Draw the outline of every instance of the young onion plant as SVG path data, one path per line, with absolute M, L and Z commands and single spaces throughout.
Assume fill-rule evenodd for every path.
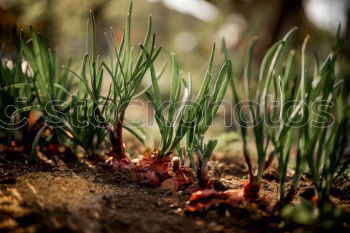
M 228 80 L 227 75 L 227 64 L 223 65 L 217 79 L 212 95 L 210 95 L 210 87 L 212 83 L 212 71 L 215 47 L 214 45 L 211 56 L 208 69 L 206 75 L 199 92 L 194 102 L 192 102 L 191 77 L 188 84 L 185 81 L 181 82 L 181 73 L 179 69 L 177 58 L 173 54 L 172 57 L 173 63 L 172 80 L 172 84 L 169 103 L 167 119 L 166 118 L 162 111 L 162 100 L 157 79 L 152 65 L 151 72 L 154 96 L 147 94 L 155 109 L 155 116 L 161 135 L 161 143 L 159 147 L 159 153 L 161 157 L 171 154 L 174 149 L 177 149 L 181 141 L 189 131 L 194 131 L 198 135 L 203 135 L 206 131 L 211 123 L 219 107 L 226 90 Z M 182 82 L 185 87 L 184 95 L 181 101 L 180 100 Z M 194 151 L 194 142 L 191 138 L 191 151 Z
M 217 144 L 217 140 L 208 140 L 208 142 L 204 142 L 204 135 L 211 125 L 225 95 L 229 80 L 232 73 L 231 66 L 231 62 L 228 58 L 222 66 L 214 84 L 212 70 L 215 49 L 214 45 L 210 59 L 208 70 L 193 108 L 196 116 L 192 122 L 191 126 L 186 138 L 185 154 L 190 161 L 192 167 L 196 173 L 199 186 L 202 188 L 210 188 L 211 186 L 208 179 L 208 169 L 207 164 Z M 214 85 L 212 92 L 210 87 Z M 197 155 L 195 160 L 194 154 Z
M 271 142 L 268 132 L 269 127 L 265 125 L 267 114 L 269 111 L 269 107 L 267 103 L 270 87 L 276 73 L 276 65 L 283 49 L 296 28 L 293 28 L 287 33 L 283 39 L 275 43 L 267 52 L 264 57 L 260 66 L 257 91 L 255 96 L 253 97 L 250 79 L 251 79 L 251 65 L 255 41 L 253 40 L 250 47 L 244 73 L 244 77 L 246 97 L 246 101 L 248 104 L 248 116 L 241 113 L 244 106 L 241 98 L 237 90 L 236 80 L 232 77 L 231 82 L 231 86 L 234 100 L 238 126 L 241 133 L 243 144 L 243 153 L 249 173 L 249 179 L 244 185 L 243 194 L 245 198 L 252 199 L 258 198 L 262 176 L 268 162 L 273 154 L 268 152 Z M 248 132 L 248 128 L 252 128 L 254 136 L 257 155 L 257 167 L 255 172 L 252 163 L 247 140 Z M 247 124 L 251 118 L 252 125 Z M 224 45 L 223 46 L 225 55 L 227 53 Z
M 33 110 L 37 110 L 41 112 L 41 116 L 38 122 L 44 122 L 35 137 L 32 147 L 32 157 L 34 158 L 36 154 L 36 147 L 45 129 L 50 128 L 54 130 L 54 137 L 58 137 L 63 140 L 68 139 L 73 141 L 81 146 L 88 152 L 88 146 L 81 141 L 78 134 L 74 130 L 67 116 L 71 105 L 71 103 L 69 99 L 71 90 L 74 86 L 72 80 L 69 76 L 67 71 L 62 71 L 58 58 L 50 49 L 47 49 L 42 37 L 30 27 L 31 40 L 32 46 L 31 48 L 25 39 L 23 31 L 21 32 L 20 36 L 23 54 L 29 65 L 33 71 L 33 77 L 29 79 L 31 80 L 30 86 L 34 88 L 36 101 L 36 104 L 31 105 L 18 110 L 18 112 L 24 112 Z M 25 83 L 20 85 L 26 85 Z
M 137 92 L 145 74 L 160 52 L 161 48 L 155 49 L 155 36 L 152 37 L 152 24 L 150 19 L 147 32 L 144 41 L 140 46 L 140 51 L 137 57 L 134 56 L 134 49 L 131 44 L 131 22 L 132 4 L 130 4 L 129 12 L 126 18 L 126 22 L 123 37 L 119 47 L 116 46 L 115 36 L 112 28 L 109 36 L 111 49 L 110 64 L 99 60 L 96 50 L 96 30 L 94 17 L 91 13 L 91 33 L 90 50 L 85 56 L 83 63 L 82 75 L 80 75 L 72 71 L 76 77 L 80 80 L 89 96 L 94 106 L 94 115 L 101 126 L 105 129 L 109 136 L 112 147 L 109 154 L 114 158 L 113 167 L 117 170 L 130 169 L 133 165 L 126 155 L 123 140 L 123 129 L 124 127 L 136 135 L 137 133 L 132 127 L 128 127 L 125 123 L 125 111 L 132 100 L 138 97 L 146 92 L 149 86 L 138 93 Z M 101 85 L 104 71 L 106 71 L 112 82 L 107 96 L 101 96 Z M 89 84 L 85 70 L 86 63 L 89 63 L 89 70 L 91 79 Z M 102 109 L 98 106 L 100 101 L 104 102 Z M 105 106 L 107 103 L 113 107 L 108 109 Z M 111 114 L 111 117 L 106 114 Z M 106 112 L 102 110 L 107 109 Z
M 186 143 L 189 145 L 185 150 L 186 154 L 190 161 L 191 166 L 194 170 L 196 174 L 198 182 L 198 186 L 203 189 L 212 188 L 212 184 L 209 182 L 208 175 L 208 165 L 207 167 L 208 162 L 211 157 L 216 146 L 218 141 L 209 139 L 206 143 L 203 135 L 199 135 L 192 131 L 189 133 L 188 138 Z M 197 155 L 197 160 L 195 160 L 194 153 Z
M 278 124 L 276 127 L 269 127 L 269 136 L 271 139 L 273 146 L 273 151 L 269 161 L 267 162 L 271 162 L 275 154 L 278 160 L 278 175 L 279 173 L 278 200 L 276 206 L 276 211 L 290 202 L 293 198 L 304 168 L 300 152 L 298 151 L 295 158 L 295 172 L 288 193 L 286 191 L 286 186 L 287 170 L 290 163 L 290 158 L 292 146 L 295 141 L 295 136 L 297 132 L 298 126 L 293 124 L 301 119 L 302 121 L 302 109 L 303 103 L 301 100 L 301 85 L 297 86 L 297 80 L 293 80 L 292 73 L 294 67 L 293 64 L 295 54 L 294 50 L 291 50 L 286 61 L 282 75 L 274 75 L 274 98 L 279 104 L 279 112 L 272 109 L 268 117 L 268 121 L 271 126 L 273 126 L 273 120 L 277 120 Z M 308 38 L 307 36 L 302 50 L 303 57 L 305 53 L 305 44 Z
M 300 138 L 299 149 L 302 157 L 306 160 L 316 191 L 315 202 L 317 199 L 317 205 L 321 207 L 329 200 L 329 194 L 333 181 L 343 173 L 348 168 L 350 161 L 344 159 L 346 145 L 348 132 L 348 122 L 350 110 L 349 106 L 344 103 L 344 97 L 342 93 L 342 81 L 336 82 L 335 68 L 337 55 L 339 48 L 338 38 L 333 53 L 329 55 L 325 62 L 320 66 L 317 58 L 313 77 L 308 79 L 305 69 L 302 70 L 301 91 L 302 101 L 306 104 L 303 106 L 309 106 L 310 111 L 305 110 L 304 112 L 307 116 L 308 121 L 300 128 Z M 306 63 L 304 55 L 302 60 L 304 68 Z
M 18 142 L 24 146 L 24 150 L 30 148 L 26 142 L 30 141 L 30 135 L 32 135 L 32 131 L 28 127 L 29 112 L 17 113 L 17 109 L 20 109 L 31 103 L 36 99 L 32 88 L 27 84 L 31 82 L 28 77 L 32 75 L 31 70 L 27 72 L 26 62 L 22 60 L 18 35 L 16 28 L 13 28 L 12 32 L 0 46 L 0 59 L 1 63 L 0 68 L 0 126 L 1 130 L 0 135 L 2 142 L 7 141 L 7 145 L 11 141 Z M 10 54 L 6 54 L 6 50 L 7 46 L 11 46 L 11 44 L 17 49 Z
M 208 68 L 201 87 L 195 101 L 192 102 L 191 77 L 188 83 L 182 79 L 181 74 L 176 56 L 172 53 L 172 70 L 171 89 L 167 117 L 162 110 L 163 104 L 157 79 L 153 66 L 151 66 L 151 73 L 153 88 L 153 95 L 146 93 L 153 104 L 155 111 L 155 117 L 161 136 L 161 140 L 158 151 L 159 153 L 159 158 L 165 158 L 174 152 L 175 148 L 183 161 L 187 156 L 190 161 L 192 168 L 196 171 L 198 178 L 201 187 L 205 188 L 208 184 L 207 175 L 207 163 L 216 145 L 217 141 L 211 140 L 205 145 L 203 136 L 211 124 L 225 94 L 229 79 L 227 69 L 229 60 L 222 66 L 215 83 L 214 89 L 211 90 L 213 76 L 212 72 L 215 48 L 214 45 L 211 55 Z M 186 136 L 186 146 L 185 151 L 182 150 L 180 142 Z M 184 93 L 181 101 L 180 98 L 182 85 L 184 85 Z M 198 166 L 194 160 L 194 152 L 196 152 L 198 159 Z
M 70 107 L 71 109 L 69 117 L 70 117 L 74 130 L 79 137 L 80 141 L 86 146 L 84 148 L 91 158 L 95 158 L 95 154 L 103 142 L 107 134 L 106 127 L 106 122 L 104 117 L 108 112 L 108 106 L 111 100 L 111 86 L 106 97 L 102 95 L 102 89 L 104 78 L 104 68 L 99 56 L 97 56 L 96 45 L 96 32 L 94 15 L 90 12 L 90 20 L 88 20 L 87 29 L 87 42 L 86 44 L 87 50 L 82 62 L 80 73 L 78 74 L 68 67 L 64 67 L 65 69 L 70 71 L 74 76 L 78 78 L 79 82 L 78 90 L 76 94 L 72 96 Z M 80 144 L 75 143 L 75 147 Z
M 153 65 L 152 64 L 150 70 L 152 81 L 153 96 L 148 91 L 146 94 L 150 100 L 155 110 L 155 117 L 160 133 L 160 144 L 158 150 L 159 158 L 163 158 L 170 155 L 186 133 L 185 123 L 182 118 L 189 113 L 189 103 L 192 94 L 191 79 L 189 78 L 189 84 L 182 80 L 181 73 L 176 55 L 172 53 L 172 68 L 171 87 L 167 118 L 163 111 L 163 103 L 162 99 L 156 73 Z M 184 86 L 183 96 L 181 100 L 180 98 L 182 86 Z
M 348 167 L 349 161 L 344 163 L 343 159 L 346 142 L 347 129 L 348 107 L 345 107 L 340 94 L 341 82 L 335 83 L 334 67 L 336 55 L 332 53 L 321 68 L 316 61 L 314 72 L 312 79 L 307 77 L 305 56 L 306 52 L 306 45 L 309 38 L 308 36 L 303 43 L 301 55 L 301 71 L 300 78 L 296 76 L 300 81 L 292 80 L 291 75 L 293 65 L 294 51 L 291 51 L 285 65 L 283 74 L 278 76 L 274 75 L 274 82 L 275 98 L 280 102 L 280 111 L 278 114 L 274 109 L 270 111 L 268 121 L 272 126 L 272 118 L 276 115 L 279 123 L 278 127 L 271 127 L 268 129 L 270 138 L 273 145 L 273 153 L 278 157 L 279 187 L 278 201 L 276 206 L 278 209 L 286 205 L 293 199 L 302 174 L 305 170 L 305 163 L 308 163 L 317 191 L 323 204 L 327 200 L 332 181 L 342 173 Z M 292 146 L 295 141 L 295 134 L 298 133 L 299 139 L 297 142 L 297 152 L 295 158 L 295 172 L 292 178 L 288 192 L 286 192 L 286 185 L 287 169 L 290 163 L 290 155 Z M 334 102 L 337 102 L 336 113 L 337 118 L 333 118 L 330 112 Z

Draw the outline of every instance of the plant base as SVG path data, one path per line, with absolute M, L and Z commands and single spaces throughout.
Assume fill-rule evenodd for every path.
M 136 176 L 139 183 L 151 186 L 160 187 L 167 189 L 176 190 L 192 183 L 193 179 L 191 175 L 191 170 L 182 166 L 174 166 L 171 155 L 164 158 L 159 157 L 159 153 L 156 149 L 153 153 L 145 155 L 138 163 L 135 170 Z
M 259 198 L 259 196 L 260 186 L 255 184 L 250 183 L 249 180 L 246 180 L 243 186 L 243 197 L 248 200 L 255 200 Z

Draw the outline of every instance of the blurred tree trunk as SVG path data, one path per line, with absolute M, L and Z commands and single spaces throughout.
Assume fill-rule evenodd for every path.
M 274 8 L 271 15 L 266 27 L 262 29 L 257 50 L 257 56 L 260 60 L 264 54 L 269 47 L 277 40 L 281 38 L 282 34 L 286 33 L 289 29 L 295 26 L 299 27 L 298 35 L 304 35 L 301 37 L 305 37 L 303 32 L 311 30 L 303 9 L 303 0 L 274 0 L 273 4 Z
M 17 23 L 19 17 L 18 16 L 18 10 L 16 9 L 0 9 L 0 49 L 4 49 L 3 53 L 4 52 L 11 52 L 11 51 L 16 45 L 11 40 L 11 36 L 14 36 L 13 32 L 13 28 Z M 1 46 L 6 46 L 7 47 L 3 47 Z
M 348 56 L 349 58 L 350 56 L 350 39 L 349 41 L 350 35 L 350 6 L 348 3 L 347 10 L 348 8 L 347 13 L 347 19 L 346 32 L 344 37 L 345 39 L 343 43 L 344 43 L 344 51 Z
M 262 0 L 243 1 L 235 0 L 237 1 L 206 0 L 216 5 L 226 5 L 226 9 L 233 12 L 237 12 L 245 16 L 248 20 L 260 15 L 266 16 L 266 23 L 262 23 L 262 29 L 258 32 L 259 36 L 259 40 L 257 46 L 255 59 L 260 60 L 268 48 L 285 33 L 294 26 L 300 27 L 297 33 L 299 39 L 303 40 L 305 31 L 309 32 L 312 28 L 309 23 L 304 12 L 303 5 L 303 0 Z
M 344 38 L 343 36 L 342 45 L 342 55 L 344 56 L 345 62 L 349 62 L 350 60 L 350 5 L 348 2 L 347 11 L 347 17 L 346 32 Z M 346 97 L 349 96 L 350 92 L 350 68 L 347 64 L 346 66 L 343 66 L 342 76 L 343 76 L 345 82 L 344 85 L 345 89 L 345 93 Z M 350 137 L 349 135 L 349 139 L 350 141 Z

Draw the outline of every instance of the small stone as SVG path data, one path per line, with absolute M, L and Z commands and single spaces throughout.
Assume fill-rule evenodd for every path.
M 215 228 L 217 225 L 217 223 L 213 221 L 214 222 L 210 222 L 209 225 L 211 228 Z
M 222 232 L 224 229 L 225 228 L 221 225 L 216 226 L 214 229 L 213 227 L 213 231 L 218 232 Z
M 161 186 L 160 187 L 161 189 L 168 190 L 172 192 L 176 192 L 178 188 L 176 184 L 175 184 L 171 178 L 169 179 L 168 179 L 162 182 Z
M 196 221 L 196 225 L 201 226 L 205 225 L 204 224 L 204 221 L 198 220 L 200 221 Z

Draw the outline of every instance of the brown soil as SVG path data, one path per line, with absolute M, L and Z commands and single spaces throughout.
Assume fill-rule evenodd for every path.
M 249 211 L 245 208 L 236 208 L 228 210 L 212 210 L 205 216 L 187 216 L 184 212 L 185 203 L 189 198 L 189 193 L 182 191 L 174 193 L 160 189 L 143 187 L 130 180 L 128 174 L 114 173 L 111 168 L 103 163 L 98 164 L 56 161 L 54 165 L 42 162 L 34 164 L 29 164 L 22 160 L 0 161 L 0 232 L 89 232 L 93 233 L 102 232 L 147 232 L 151 233 L 162 232 L 172 233 L 179 232 L 191 233 L 196 232 L 301 232 L 311 231 L 311 228 L 305 228 L 288 223 L 276 217 L 268 217 L 262 212 L 256 211 Z M 223 189 L 228 188 L 241 188 L 246 175 L 240 159 L 218 158 L 210 163 L 210 176 L 219 179 Z M 277 187 L 277 174 L 272 168 L 265 176 L 263 181 L 262 196 L 272 202 L 276 199 Z M 340 183 L 333 191 L 332 200 L 340 206 L 348 210 L 350 209 L 349 192 L 349 181 Z M 310 195 L 310 182 L 305 176 L 298 195 Z M 349 222 L 345 221 L 337 232 L 349 230 Z

